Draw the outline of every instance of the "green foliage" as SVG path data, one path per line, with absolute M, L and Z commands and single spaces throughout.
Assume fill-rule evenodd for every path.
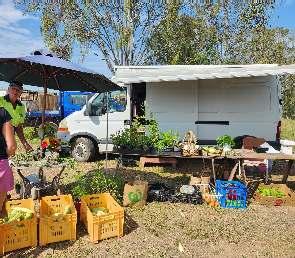
M 174 133 L 172 130 L 168 130 L 170 131 L 162 132 L 161 131 L 160 136 L 158 140 L 154 145 L 157 151 L 162 151 L 166 149 L 164 148 L 173 148 L 176 144 L 177 143 L 179 138 L 178 134 Z
M 86 195 L 100 193 L 109 192 L 116 200 L 120 202 L 122 201 L 124 184 L 123 178 L 119 177 L 121 176 L 107 174 L 101 171 L 101 169 L 97 169 L 97 170 L 90 172 L 87 174 L 82 176 L 80 175 L 77 176 L 75 184 L 70 191 L 75 199 L 80 199 L 81 196 Z
M 295 120 L 286 119 L 282 119 L 281 137 L 282 139 L 286 139 L 295 141 Z
M 149 137 L 145 135 L 145 129 L 144 125 L 141 124 L 139 120 L 141 118 L 138 118 L 134 119 L 130 127 L 111 136 L 112 141 L 115 147 L 119 148 L 123 150 L 144 151 L 148 151 L 152 146 L 152 142 L 151 142 Z
M 181 7 L 182 9 L 181 1 L 168 1 L 166 4 L 166 15 L 154 29 L 148 41 L 148 45 L 152 54 L 150 57 L 152 62 L 160 64 L 205 64 L 216 63 L 218 56 L 218 51 L 216 45 L 218 44 L 216 35 L 217 31 L 211 24 L 206 23 L 203 19 L 185 14 L 181 13 Z
M 235 143 L 231 136 L 227 135 L 222 135 L 224 136 L 221 136 L 216 139 L 218 146 L 223 147 L 226 145 L 233 147 L 235 144 Z
M 286 75 L 288 76 L 283 76 L 281 77 L 282 89 L 282 97 L 283 113 L 283 117 L 287 119 L 295 119 L 295 76 L 293 75 Z
M 141 121 L 146 121 L 145 117 L 137 117 L 132 123 L 130 127 L 111 136 L 112 141 L 115 147 L 122 149 L 120 150 L 141 151 L 149 151 L 153 150 L 162 151 L 166 148 L 173 147 L 177 143 L 178 139 L 178 135 L 172 131 L 160 132 L 158 122 L 154 119 L 149 120 L 148 125 L 144 125 Z
M 270 23 L 272 12 L 283 1 L 238 1 L 234 0 L 220 1 L 160 1 L 156 2 L 127 0 L 121 1 L 59 1 L 50 2 L 32 1 L 17 1 L 17 7 L 27 13 L 41 15 L 41 31 L 46 45 L 50 50 L 67 59 L 71 57 L 74 45 L 80 47 L 82 58 L 87 55 L 90 49 L 100 51 L 110 70 L 114 74 L 114 65 L 136 65 L 152 63 L 159 64 L 238 64 L 271 63 L 287 64 L 294 63 L 295 58 L 294 47 L 294 37 L 287 28 L 271 28 Z M 294 98 L 294 84 L 291 79 L 283 80 L 283 104 L 285 118 L 294 118 Z
M 59 164 L 63 163 L 67 165 L 66 166 L 73 170 L 76 168 L 77 164 L 77 162 L 74 158 L 70 157 L 58 157 L 58 159 L 57 159 Z
M 17 7 L 25 13 L 40 15 L 41 21 L 41 30 L 46 46 L 61 57 L 68 59 L 72 56 L 74 46 L 79 48 L 82 58 L 90 52 L 89 50 L 101 52 L 111 72 L 114 72 L 114 65 L 136 65 L 145 63 L 149 52 L 146 46 L 146 41 L 153 26 L 159 22 L 163 15 L 163 3 L 160 1 L 151 3 L 147 1 L 136 1 L 132 0 L 116 1 L 40 1 L 31 0 L 27 1 L 17 1 Z M 98 62 L 101 58 L 102 57 L 98 57 Z
M 285 196 L 285 194 L 281 191 L 275 188 L 269 187 L 260 187 L 257 189 L 258 193 L 259 193 L 263 196 L 268 197 L 276 197 L 281 198 Z
M 24 127 L 24 135 L 26 139 L 30 141 L 32 140 L 39 139 L 36 129 L 33 127 Z

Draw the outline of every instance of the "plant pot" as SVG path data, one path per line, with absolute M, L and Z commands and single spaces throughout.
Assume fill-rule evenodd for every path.
M 174 148 L 172 147 L 167 147 L 162 151 L 165 152 L 173 152 L 174 150 Z

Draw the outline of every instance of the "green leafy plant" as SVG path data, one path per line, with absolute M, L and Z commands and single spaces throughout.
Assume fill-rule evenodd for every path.
M 163 132 L 160 131 L 158 122 L 154 119 L 150 119 L 147 124 L 143 124 L 143 121 L 147 122 L 146 121 L 145 117 L 137 117 L 133 122 L 130 128 L 126 129 L 111 136 L 112 141 L 115 147 L 125 149 L 136 151 L 136 150 L 143 151 L 149 151 L 153 149 L 158 151 L 162 151 L 166 148 L 170 148 L 175 146 L 177 142 L 179 137 L 177 133 L 175 133 L 171 130 Z
M 37 132 L 37 130 L 33 127 L 24 127 L 24 135 L 27 140 L 30 140 L 39 139 Z
M 260 187 L 259 186 L 258 191 L 262 196 L 269 197 L 276 197 L 280 198 L 285 196 L 285 194 L 281 191 L 277 189 L 273 188 L 270 188 Z
M 175 133 L 171 130 L 165 132 L 161 132 L 159 138 L 155 144 L 156 145 L 154 145 L 157 151 L 162 151 L 166 149 L 164 148 L 173 148 L 176 144 L 178 140 L 179 139 L 178 134 Z
M 140 121 L 144 121 L 146 120 L 141 118 L 143 117 L 138 117 L 133 120 L 133 121 L 130 127 L 111 136 L 112 142 L 114 145 L 114 147 L 123 150 L 144 151 L 148 151 L 153 145 L 152 139 L 150 136 L 146 135 L 145 130 L 146 132 L 145 125 Z
M 77 175 L 76 181 L 74 185 L 70 191 L 72 195 L 73 195 L 75 199 L 80 199 L 81 196 L 86 195 L 100 193 L 108 192 L 119 202 L 121 202 L 123 197 L 124 181 L 122 177 L 115 175 L 105 174 L 100 168 L 94 171 L 85 175 Z
M 216 139 L 218 146 L 223 147 L 227 145 L 232 147 L 236 144 L 235 143 L 232 137 L 228 135 L 224 135 L 222 136 L 221 136 Z

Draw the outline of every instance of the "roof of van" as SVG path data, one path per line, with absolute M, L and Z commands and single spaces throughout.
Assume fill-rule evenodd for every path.
M 295 74 L 295 64 L 289 65 L 265 64 L 253 64 L 249 65 L 174 65 L 152 66 L 115 66 L 115 76 L 111 79 L 116 83 L 129 83 L 152 82 L 170 81 L 193 80 L 225 78 L 239 78 L 264 76 L 290 74 Z

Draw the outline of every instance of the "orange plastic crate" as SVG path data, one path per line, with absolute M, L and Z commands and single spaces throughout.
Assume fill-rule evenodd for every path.
M 28 199 L 7 201 L 5 205 L 6 212 L 10 212 L 13 207 L 20 207 L 29 209 L 34 212 L 33 218 L 25 220 L 18 222 L 13 222 L 0 225 L 0 254 L 11 251 L 27 247 L 37 247 L 37 217 L 34 208 L 34 202 L 32 198 Z
M 76 240 L 76 235 L 77 213 L 71 195 L 62 195 L 58 196 L 49 196 L 41 198 L 40 207 L 39 235 L 39 245 L 43 246 L 49 243 L 58 242 L 68 240 Z M 62 221 L 55 221 L 51 216 L 55 213 L 64 213 L 64 210 L 67 205 L 70 205 L 72 213 L 64 215 Z
M 103 194 L 98 194 L 83 196 L 81 199 L 80 220 L 83 222 L 87 229 L 90 236 L 90 240 L 93 242 L 97 242 L 100 240 L 113 237 L 119 237 L 123 235 L 124 215 L 124 210 L 114 199 L 109 193 L 101 193 Z M 95 216 L 92 214 L 90 209 L 98 207 L 103 207 L 109 210 L 109 214 L 99 216 Z

